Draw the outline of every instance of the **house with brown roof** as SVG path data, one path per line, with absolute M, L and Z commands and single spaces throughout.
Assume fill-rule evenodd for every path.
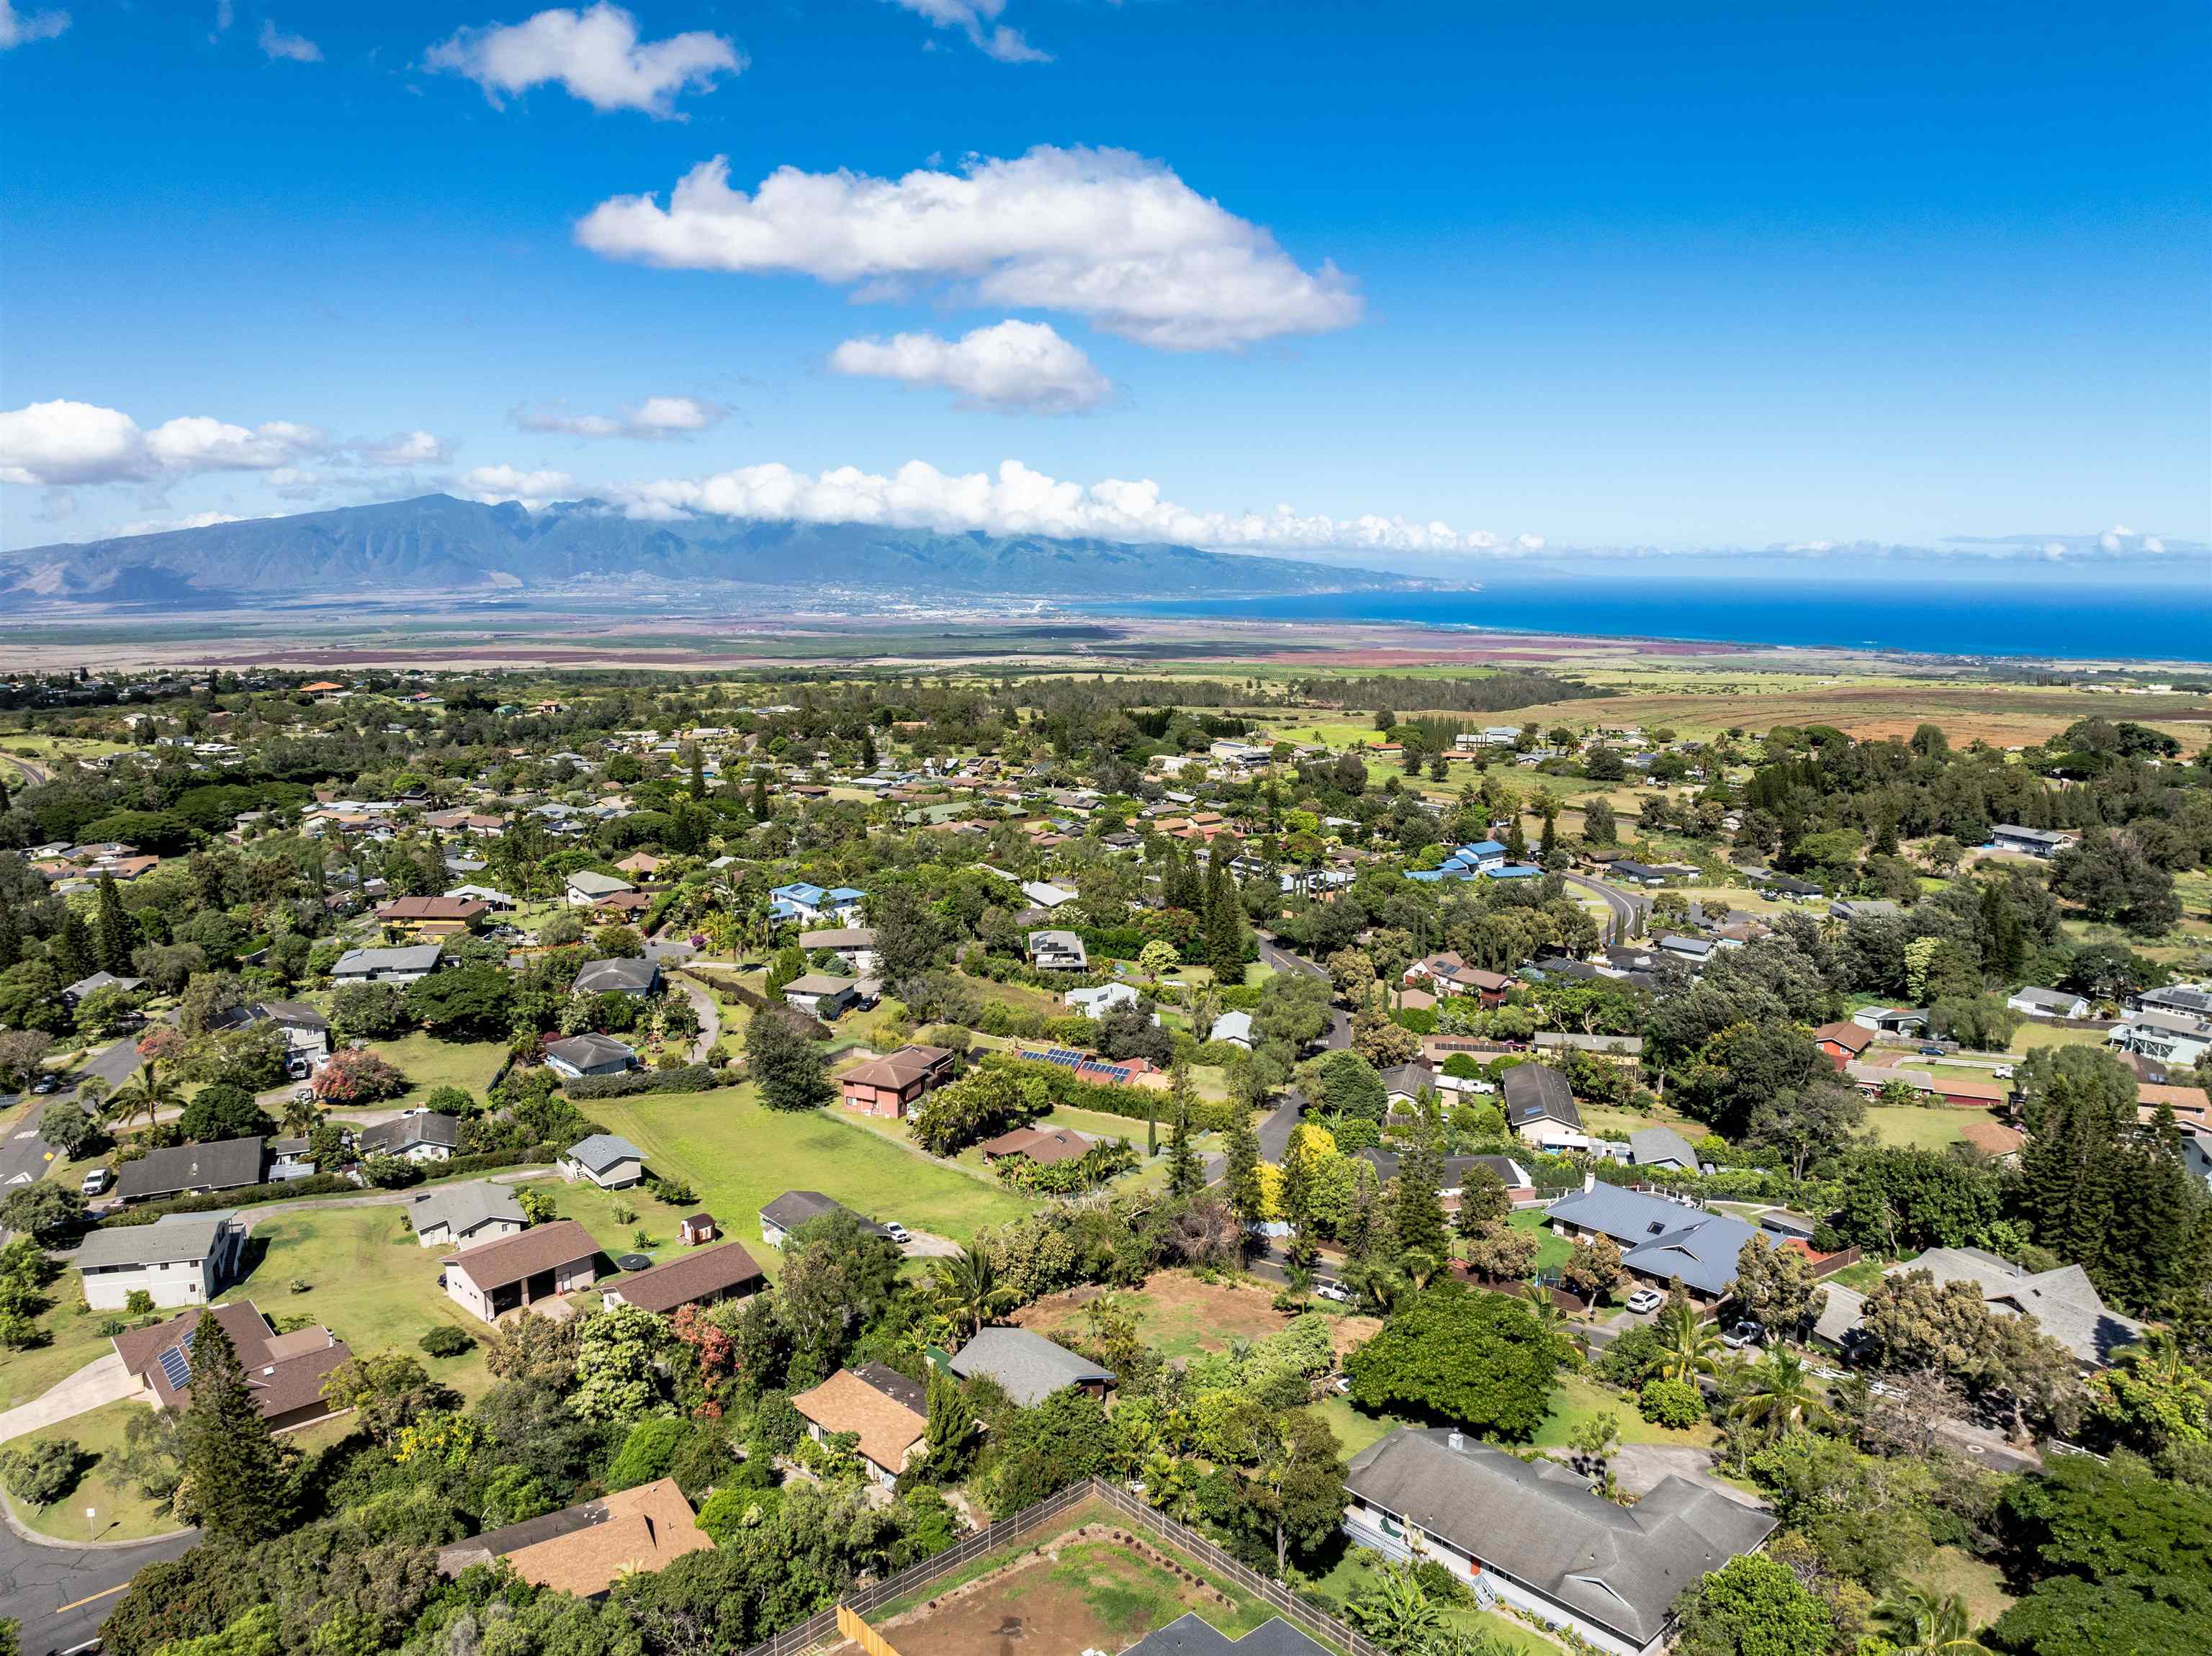
M 1050 1164 L 1079 1160 L 1093 1148 L 1095 1141 L 1083 1134 L 1064 1128 L 1043 1128 L 1031 1126 L 1017 1128 L 982 1142 L 978 1148 L 987 1162 L 1019 1156 L 1040 1164 Z
M 599 1250 L 590 1233 L 575 1220 L 560 1220 L 448 1255 L 441 1280 L 451 1298 L 481 1319 L 492 1323 L 503 1314 L 587 1287 L 595 1279 Z
M 532 1585 L 588 1598 L 602 1596 L 626 1575 L 658 1573 L 679 1556 L 714 1548 L 673 1479 L 664 1478 L 449 1544 L 438 1551 L 437 1568 L 449 1579 L 474 1566 L 503 1561 L 518 1578 Z
M 844 1368 L 818 1386 L 791 1397 L 791 1404 L 808 1422 L 809 1435 L 818 1442 L 833 1435 L 851 1434 L 858 1438 L 855 1448 L 876 1483 L 891 1488 L 927 1431 L 927 1397 L 924 1386 L 882 1364 L 871 1362 L 856 1368 Z
M 321 1394 L 329 1373 L 352 1357 L 349 1345 L 319 1325 L 279 1335 L 252 1301 L 201 1310 L 198 1307 L 156 1325 L 129 1330 L 112 1339 L 126 1373 L 137 1380 L 145 1400 L 160 1409 L 182 1410 L 190 1400 L 193 1340 L 203 1314 L 211 1314 L 235 1349 L 256 1408 L 274 1431 L 289 1430 L 325 1417 L 333 1411 Z
M 741 1243 L 732 1242 L 679 1256 L 641 1272 L 618 1278 L 603 1292 L 603 1305 L 609 1309 L 623 1303 L 665 1316 L 685 1305 L 705 1306 L 750 1296 L 767 1284 L 763 1271 Z
M 942 1047 L 909 1043 L 886 1055 L 860 1064 L 838 1077 L 846 1107 L 873 1116 L 902 1119 L 928 1092 L 952 1079 L 955 1064 L 953 1052 Z
M 1875 1039 L 1875 1032 L 1850 1020 L 1825 1024 L 1814 1032 L 1814 1042 L 1839 1072 L 1847 1064 L 1857 1060 Z
M 489 910 L 488 903 L 469 897 L 416 895 L 397 898 L 380 906 L 374 912 L 379 923 L 419 937 L 444 937 L 466 932 Z

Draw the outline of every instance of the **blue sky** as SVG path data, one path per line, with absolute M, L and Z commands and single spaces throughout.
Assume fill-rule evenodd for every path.
M 584 16 L 495 0 L 430 4 L 18 3 L 1 11 L 0 118 L 9 188 L 0 197 L 0 513 L 7 545 L 446 489 L 535 500 L 599 493 L 635 511 L 830 514 L 1464 557 L 1522 546 L 1788 546 L 1999 535 L 2094 558 L 2100 531 L 2122 558 L 2201 575 L 2212 525 L 2212 258 L 2206 196 L 2212 29 L 2203 5 L 1703 5 L 1302 4 L 1279 0 L 814 0 L 813 4 L 640 3 Z M 694 171 L 723 156 L 729 193 Z

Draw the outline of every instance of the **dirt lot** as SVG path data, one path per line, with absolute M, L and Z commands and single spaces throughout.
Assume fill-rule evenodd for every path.
M 1282 1328 L 1290 1319 L 1271 1307 L 1272 1289 L 1248 1283 L 1206 1283 L 1187 1271 L 1156 1272 L 1139 1290 L 1121 1292 L 1116 1297 L 1139 1314 L 1139 1336 L 1170 1358 L 1226 1350 L 1232 1336 L 1257 1339 Z M 1087 1286 L 1043 1298 L 1024 1308 L 1013 1319 L 1019 1325 L 1054 1338 L 1061 1331 L 1079 1334 L 1085 1327 L 1084 1307 L 1104 1290 Z

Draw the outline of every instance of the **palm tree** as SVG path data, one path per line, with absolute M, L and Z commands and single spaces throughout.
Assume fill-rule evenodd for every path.
M 1829 1412 L 1801 1356 L 1779 1346 L 1769 1350 L 1762 1361 L 1750 1370 L 1748 1389 L 1730 1406 L 1731 1416 L 1763 1428 L 1770 1436 L 1779 1436 L 1790 1427 L 1801 1423 L 1817 1423 L 1828 1418 Z
M 319 1111 L 312 1095 L 295 1091 L 285 1105 L 280 1122 L 286 1133 L 297 1137 L 305 1137 L 311 1133 L 321 1119 Z
M 119 1110 L 121 1119 L 126 1124 L 138 1113 L 143 1112 L 149 1127 L 155 1124 L 159 1110 L 181 1107 L 182 1095 L 176 1084 L 160 1073 L 157 1061 L 149 1059 L 135 1077 L 115 1094 L 113 1103 Z
M 1658 1377 L 1694 1383 L 1698 1376 L 1713 1374 L 1716 1366 L 1715 1354 L 1720 1344 L 1717 1334 L 1699 1320 L 1693 1307 L 1684 1301 L 1670 1301 L 1652 1325 L 1662 1345 L 1656 1366 Z
M 1875 1608 L 1875 1617 L 1898 1648 L 1899 1656 L 1991 1656 L 1988 1647 L 1972 1635 L 1969 1614 L 1960 1595 L 1939 1595 L 1917 1585 L 1907 1584 L 1885 1597 Z
M 994 1265 L 987 1249 L 973 1244 L 952 1256 L 931 1261 L 931 1289 L 954 1315 L 956 1324 L 972 1333 L 980 1330 L 990 1318 L 1019 1296 L 1012 1288 L 997 1283 Z

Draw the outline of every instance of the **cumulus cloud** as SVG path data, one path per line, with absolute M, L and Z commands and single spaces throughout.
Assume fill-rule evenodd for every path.
M 718 75 L 741 73 L 747 63 L 728 39 L 706 31 L 686 32 L 652 43 L 641 41 L 635 18 L 627 10 L 603 0 L 585 10 L 547 9 L 519 24 L 463 29 L 429 50 L 424 62 L 432 70 L 459 73 L 480 84 L 495 107 L 502 97 L 553 82 L 599 111 L 635 109 L 661 118 L 678 118 L 672 100 L 681 92 L 712 90 Z
M 510 416 L 517 426 L 526 431 L 591 438 L 621 437 L 642 440 L 672 438 L 706 430 L 726 417 L 727 410 L 709 401 L 683 396 L 652 396 L 623 410 L 619 416 L 569 413 L 563 405 L 514 409 Z
M 1005 9 L 1005 0 L 890 0 L 893 4 L 926 18 L 936 27 L 958 29 L 988 55 L 1003 63 L 1051 62 L 1050 55 L 1030 45 L 1018 30 L 996 21 Z
M 1374 513 L 1345 519 L 1297 513 L 1287 507 L 1237 514 L 1193 511 L 1162 499 L 1157 482 L 1108 479 L 1088 486 L 1055 479 L 1009 459 L 994 473 L 947 474 L 918 460 L 886 476 L 844 467 L 811 476 L 775 463 L 736 469 L 702 478 L 655 480 L 614 486 L 605 493 L 632 518 L 672 519 L 705 515 L 760 520 L 869 524 L 891 527 L 1185 543 L 1231 549 L 1299 550 L 1336 547 L 1396 551 L 1467 552 L 1498 550 L 1496 536 Z
M 840 374 L 887 378 L 917 385 L 938 385 L 954 391 L 963 405 L 1051 414 L 1084 411 L 1099 405 L 1111 394 L 1112 383 L 1082 351 L 1047 325 L 1010 319 L 951 341 L 927 332 L 898 334 L 887 342 L 872 338 L 845 341 L 830 355 L 829 367 Z
M 974 158 L 957 173 L 920 169 L 896 179 L 778 168 L 750 194 L 731 188 L 726 156 L 698 165 L 677 184 L 665 209 L 653 194 L 612 197 L 577 224 L 578 242 L 601 255 L 668 268 L 808 276 L 828 284 L 860 285 L 856 298 L 887 298 L 921 287 L 949 287 L 973 302 L 1080 314 L 1107 331 L 1164 349 L 1234 349 L 1282 336 L 1335 331 L 1358 320 L 1362 300 L 1331 263 L 1310 272 L 1286 255 L 1267 231 L 1200 195 L 1163 163 L 1124 150 L 1044 146 L 1012 160 Z
M 472 499 L 489 503 L 515 500 L 533 511 L 572 494 L 574 482 L 568 473 L 553 470 L 523 470 L 505 464 L 473 468 L 461 480 L 462 489 Z
M 201 528 L 247 520 L 240 515 L 215 511 L 207 511 L 172 519 L 136 521 L 125 524 L 110 531 L 110 537 L 120 538 L 180 530 Z
M 57 37 L 68 29 L 72 20 L 66 10 L 17 11 L 9 0 L 0 0 L 0 50 L 9 50 L 21 45 Z
M 291 422 L 271 422 L 251 428 L 204 416 L 179 416 L 146 431 L 122 410 L 59 398 L 0 414 L 0 482 L 23 484 L 93 484 L 154 479 L 200 472 L 263 471 L 279 485 L 298 482 L 303 461 L 319 458 L 335 464 L 393 467 L 441 462 L 447 457 L 447 446 L 430 432 L 416 430 L 379 440 L 333 445 L 313 426 Z
M 258 35 L 258 44 L 264 55 L 272 61 L 281 59 L 301 63 L 319 63 L 323 57 L 320 48 L 305 36 L 283 32 L 271 21 L 264 18 Z

